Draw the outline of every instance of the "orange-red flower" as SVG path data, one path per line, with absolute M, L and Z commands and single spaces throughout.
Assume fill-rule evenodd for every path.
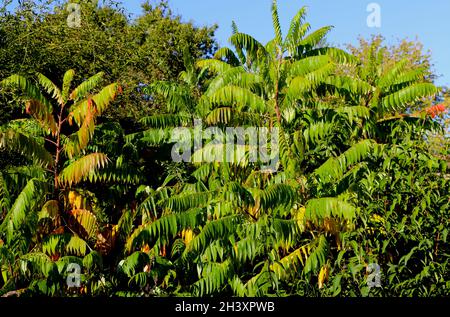
M 443 113 L 446 112 L 446 106 L 443 104 L 438 104 L 440 105 L 435 105 L 430 107 L 426 109 L 427 114 L 433 118 L 434 118 L 438 115 Z

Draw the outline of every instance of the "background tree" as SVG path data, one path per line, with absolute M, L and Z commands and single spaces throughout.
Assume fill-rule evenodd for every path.
M 0 77 L 5 78 L 13 74 L 34 75 L 35 71 L 42 73 L 54 81 L 60 80 L 67 69 L 74 69 L 81 79 L 102 71 L 105 75 L 105 79 L 111 82 L 121 82 L 125 92 L 103 116 L 113 120 L 122 120 L 128 130 L 133 128 L 135 120 L 151 113 L 151 109 L 158 106 L 158 102 L 151 102 L 140 93 L 142 85 L 158 80 L 176 80 L 178 75 L 183 69 L 183 50 L 186 46 L 195 58 L 209 56 L 214 52 L 216 45 L 213 37 L 216 26 L 198 28 L 189 23 L 182 23 L 180 17 L 173 14 L 165 0 L 153 5 L 148 2 L 143 4 L 143 13 L 135 19 L 128 15 L 124 7 L 116 0 L 107 0 L 101 7 L 91 0 L 81 1 L 82 28 L 70 28 L 67 23 L 68 12 L 67 7 L 68 1 L 45 1 L 29 1 L 16 8 L 15 12 L 3 11 L 0 20 L 0 65 Z M 9 96 L 2 96 L 2 104 L 11 105 L 0 112 L 0 123 L 10 118 L 17 118 L 20 113 L 16 107 L 12 114 L 12 101 Z

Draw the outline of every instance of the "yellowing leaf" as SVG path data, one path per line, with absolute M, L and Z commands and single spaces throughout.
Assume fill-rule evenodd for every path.
M 93 238 L 97 237 L 97 234 L 98 228 L 96 216 L 89 211 L 87 210 L 72 210 L 71 213 L 75 220 L 81 227 L 79 231 L 85 231 L 79 233 L 84 237 L 89 238 Z
M 192 230 L 190 229 L 186 229 L 182 231 L 184 231 L 184 241 L 186 245 L 189 245 L 192 240 L 194 236 L 194 234 Z
M 97 169 L 102 168 L 107 164 L 108 160 L 107 156 L 102 153 L 92 153 L 81 158 L 71 164 L 64 169 L 59 176 L 59 182 L 64 185 L 68 185 L 71 186 L 80 182 L 88 179 L 89 174 Z
M 70 191 L 68 195 L 69 204 L 73 206 L 78 195 L 77 192 L 73 191 Z
M 74 203 L 74 207 L 77 209 L 82 209 L 83 203 L 83 197 L 80 195 L 78 195 L 75 200 Z
M 305 230 L 305 216 L 306 208 L 304 207 L 300 207 L 302 208 L 299 208 L 295 215 L 295 218 L 297 222 L 298 226 L 302 232 Z
M 145 253 L 149 253 L 151 249 L 147 243 L 146 245 L 141 248 L 141 251 Z
M 319 273 L 318 280 L 318 285 L 319 289 L 322 289 L 324 285 L 324 284 L 328 279 L 329 274 L 329 270 L 328 263 L 321 268 L 321 269 Z

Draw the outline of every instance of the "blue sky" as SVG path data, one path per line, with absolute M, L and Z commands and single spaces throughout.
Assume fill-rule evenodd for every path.
M 414 39 L 418 38 L 432 54 L 435 72 L 442 76 L 437 80 L 437 84 L 450 86 L 450 34 L 449 29 L 450 0 L 300 0 L 278 0 L 281 23 L 285 33 L 288 28 L 290 20 L 302 6 L 307 6 L 309 13 L 307 19 L 314 29 L 327 25 L 335 26 L 334 30 L 328 35 L 328 40 L 331 44 L 341 46 L 347 43 L 356 44 L 358 36 L 369 38 L 371 34 L 382 34 L 386 39 L 388 44 L 393 44 L 404 38 Z M 272 0 L 169 0 L 170 5 L 174 12 L 182 16 L 183 21 L 191 21 L 198 26 L 218 24 L 219 28 L 216 33 L 216 37 L 221 46 L 228 45 L 228 39 L 231 33 L 231 21 L 235 20 L 241 32 L 249 33 L 260 41 L 264 43 L 273 37 L 270 8 Z M 367 6 L 371 3 L 376 3 L 380 5 L 381 11 L 381 28 L 371 28 L 367 26 Z M 137 15 L 141 14 L 141 4 L 145 0 L 122 0 L 129 12 Z M 155 4 L 157 0 L 150 0 Z
M 328 41 L 336 45 L 341 45 L 345 43 L 355 43 L 359 35 L 366 37 L 380 33 L 387 38 L 387 43 L 394 43 L 399 39 L 407 38 L 412 39 L 418 38 L 425 45 L 425 49 L 431 50 L 436 72 L 444 76 L 436 83 L 450 86 L 450 32 L 449 24 L 450 4 L 449 0 L 312 0 L 279 0 L 279 7 L 281 22 L 285 32 L 288 28 L 290 20 L 301 6 L 306 5 L 309 9 L 308 20 L 314 29 L 327 25 L 332 25 L 336 28 L 329 34 Z M 262 42 L 269 40 L 273 37 L 270 9 L 271 0 L 169 0 L 174 12 L 181 15 L 184 21 L 191 21 L 197 26 L 219 24 L 216 36 L 221 45 L 228 45 L 227 41 L 231 33 L 231 21 L 235 20 L 241 32 L 249 33 Z M 366 21 L 369 14 L 366 9 L 368 4 L 377 2 L 381 8 L 381 28 L 369 28 Z M 130 12 L 139 13 L 141 0 L 129 0 L 125 2 Z

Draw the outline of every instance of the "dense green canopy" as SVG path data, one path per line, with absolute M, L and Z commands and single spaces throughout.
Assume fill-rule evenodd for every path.
M 424 54 L 419 43 L 405 41 L 388 49 L 379 36 L 344 50 L 326 45 L 330 25 L 315 30 L 306 22 L 307 8 L 299 8 L 287 31 L 281 29 L 276 0 L 271 5 L 272 21 L 274 32 L 274 39 L 264 44 L 234 25 L 229 47 L 216 47 L 213 27 L 195 27 L 172 14 L 165 0 L 157 5 L 143 4 L 143 15 L 133 20 L 117 2 L 110 0 L 101 7 L 91 1 L 79 1 L 83 13 L 82 28 L 68 27 L 65 1 L 24 2 L 16 11 L 0 10 L 0 296 L 161 296 L 165 295 L 224 296 L 450 296 L 449 250 L 450 194 L 448 119 L 448 91 L 435 85 L 429 56 Z M 227 145 L 218 136 L 233 131 Z M 252 143 L 252 130 L 260 134 Z

